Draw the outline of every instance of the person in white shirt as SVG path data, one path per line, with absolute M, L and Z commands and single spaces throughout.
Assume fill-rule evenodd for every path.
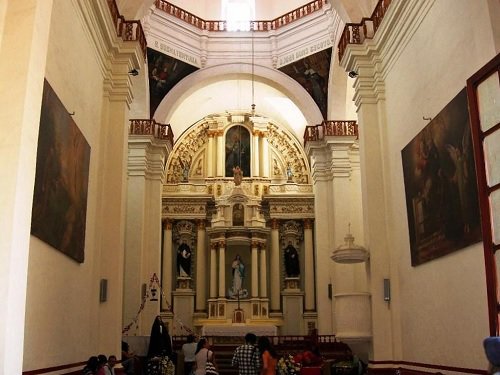
M 187 342 L 182 346 L 182 350 L 184 357 L 184 373 L 185 375 L 189 375 L 192 373 L 194 364 L 195 362 L 195 355 L 197 346 L 194 335 L 191 334 L 187 336 Z

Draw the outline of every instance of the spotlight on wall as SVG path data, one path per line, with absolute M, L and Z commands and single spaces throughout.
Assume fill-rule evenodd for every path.
M 138 70 L 134 68 L 135 69 L 133 69 L 128 72 L 130 74 L 128 75 L 137 76 L 139 74 Z
M 384 300 L 384 301 L 389 302 L 390 302 L 391 297 L 390 286 L 390 279 L 384 279 L 383 282 Z
M 349 77 L 351 78 L 355 78 L 359 75 L 358 73 L 354 71 L 350 71 L 348 74 Z

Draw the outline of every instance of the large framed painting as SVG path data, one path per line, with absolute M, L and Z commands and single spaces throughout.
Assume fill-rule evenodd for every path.
M 402 157 L 412 264 L 416 266 L 466 247 L 481 240 L 480 220 L 475 167 L 474 163 L 466 92 L 464 88 L 402 151 Z
M 250 140 L 250 133 L 246 128 L 240 125 L 230 127 L 226 134 L 225 145 L 225 177 L 234 177 L 234 168 L 239 167 L 243 173 L 243 177 L 251 177 L 250 164 L 251 157 Z
M 32 212 L 31 234 L 80 263 L 84 261 L 85 234 L 90 156 L 90 146 L 74 121 L 46 79 L 44 84 L 38 143 L 35 182 Z

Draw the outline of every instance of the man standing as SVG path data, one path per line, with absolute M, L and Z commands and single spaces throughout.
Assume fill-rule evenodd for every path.
M 251 333 L 247 333 L 245 336 L 245 344 L 238 347 L 235 351 L 232 360 L 232 366 L 238 366 L 239 375 L 258 375 L 260 371 L 260 358 L 259 351 L 255 346 L 257 338 L 255 334 Z

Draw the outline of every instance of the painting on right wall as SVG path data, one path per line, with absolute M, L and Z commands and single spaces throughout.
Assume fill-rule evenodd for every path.
M 416 266 L 466 247 L 481 240 L 480 220 L 475 166 L 472 146 L 466 90 L 464 88 L 402 151 L 402 158 L 406 199 L 412 266 Z

